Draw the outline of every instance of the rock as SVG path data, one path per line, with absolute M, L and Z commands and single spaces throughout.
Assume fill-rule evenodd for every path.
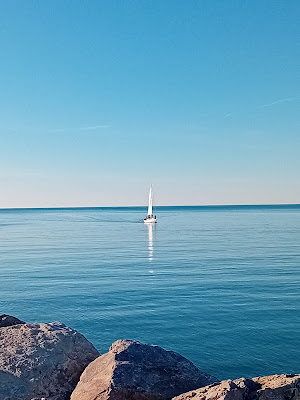
M 6 327 L 15 325 L 20 324 L 25 324 L 25 322 L 20 320 L 19 319 L 9 315 L 3 314 L 4 315 L 0 315 L 0 328 L 2 327 Z
M 71 397 L 71 400 L 158 400 L 166 400 L 186 391 L 211 383 L 217 380 L 217 379 L 207 374 L 200 372 L 196 366 L 182 356 L 172 351 L 167 351 L 158 346 L 149 345 L 130 340 L 117 340 L 111 347 L 108 353 L 101 356 L 91 363 L 85 370 Z
M 280 375 L 276 375 L 261 377 L 253 378 L 253 381 L 258 383 L 262 387 L 257 391 L 258 395 L 258 399 L 261 400 L 298 400 L 300 399 L 300 374 L 294 375 L 289 375 L 284 374 Z
M 178 396 L 173 398 L 173 400 L 216 400 L 214 399 L 223 400 L 300 400 L 300 375 L 272 375 L 274 376 L 259 377 L 251 379 L 239 378 L 241 379 L 223 381 L 219 383 L 200 388 Z
M 70 396 L 78 381 L 81 374 L 87 365 L 100 355 L 92 344 L 76 331 L 58 322 L 48 324 L 18 324 L 0 329 L 0 400 L 29 400 L 34 399 L 39 400 L 44 398 L 48 400 L 69 400 Z
M 235 380 L 226 380 L 219 383 L 200 388 L 180 395 L 174 398 L 173 400 L 191 400 L 189 399 L 198 400 L 216 400 L 214 399 L 223 400 L 246 400 L 249 393 L 255 391 L 261 386 L 259 384 L 255 384 L 252 380 L 243 378 Z

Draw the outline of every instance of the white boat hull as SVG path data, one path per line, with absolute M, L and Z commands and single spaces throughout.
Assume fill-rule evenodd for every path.
M 144 223 L 150 224 L 153 223 L 157 223 L 157 219 L 155 218 L 145 218 L 144 221 Z

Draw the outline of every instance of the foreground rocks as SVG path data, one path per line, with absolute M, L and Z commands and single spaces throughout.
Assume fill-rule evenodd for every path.
M 226 400 L 300 400 L 300 375 L 271 375 L 273 376 L 260 377 L 249 379 L 242 378 L 234 380 L 229 380 L 223 381 L 218 384 L 206 386 L 175 397 L 173 400 Z
M 44 398 L 48 400 L 68 400 L 79 379 L 80 375 L 88 364 L 100 355 L 92 344 L 85 339 L 81 334 L 61 323 L 39 324 L 27 324 L 18 322 L 12 326 L 0 327 L 0 400 L 21 400 L 40 399 Z
M 300 374 L 294 375 L 288 375 L 284 374 L 282 375 L 274 375 L 270 376 L 253 378 L 253 381 L 262 386 L 257 392 L 257 398 L 261 400 L 271 399 L 274 400 L 300 400 Z
M 4 314 L 0 318 L 0 400 L 71 400 L 122 400 L 300 400 L 300 375 L 274 375 L 249 379 L 243 378 L 218 382 L 216 378 L 202 372 L 192 363 L 177 353 L 154 346 L 130 340 L 117 340 L 105 355 L 100 356 L 97 350 L 81 334 L 59 322 L 47 324 L 28 324 L 14 317 Z
M 0 328 L 2 327 L 6 327 L 15 325 L 20 324 L 25 324 L 25 322 L 20 320 L 19 319 L 9 315 L 3 314 L 1 315 L 0 316 Z
M 217 379 L 198 370 L 198 368 L 184 357 L 172 351 L 167 351 L 158 346 L 153 346 L 130 340 L 117 340 L 111 347 L 109 352 L 96 359 L 86 369 L 82 375 L 78 384 L 71 397 L 71 400 L 147 400 L 166 400 L 186 391 L 200 387 L 216 381 Z

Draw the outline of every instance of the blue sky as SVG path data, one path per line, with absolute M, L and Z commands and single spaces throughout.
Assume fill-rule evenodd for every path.
M 157 203 L 162 205 L 300 203 L 299 64 L 299 33 L 300 3 L 295 0 L 234 0 L 181 0 L 33 1 L 9 1 L 0 1 L 0 188 L 0 207 L 26 207 L 142 205 L 146 202 L 149 184 L 153 183 Z

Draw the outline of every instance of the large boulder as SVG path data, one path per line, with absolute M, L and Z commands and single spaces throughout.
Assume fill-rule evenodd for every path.
M 198 370 L 198 368 L 184 357 L 172 351 L 167 351 L 158 346 L 149 345 L 130 340 L 117 340 L 111 347 L 108 353 L 101 356 L 91 363 L 85 370 L 81 377 L 79 382 L 72 395 L 71 400 L 158 400 L 167 400 L 183 392 L 217 381 L 217 379 Z
M 238 400 L 300 400 L 300 375 L 272 375 L 274 376 L 259 377 L 251 379 L 242 378 L 234 380 L 228 380 L 215 384 L 204 387 L 185 393 L 173 398 L 173 400 Z
M 0 400 L 36 400 L 44 398 L 48 400 L 68 400 L 79 379 L 80 375 L 88 364 L 100 355 L 91 343 L 76 331 L 58 322 L 48 324 L 17 324 L 12 326 L 0 328 Z
M 9 315 L 3 314 L 1 315 L 0 316 L 0 328 L 2 327 L 6 327 L 19 324 L 24 324 L 25 322 L 20 320 L 17 318 Z

